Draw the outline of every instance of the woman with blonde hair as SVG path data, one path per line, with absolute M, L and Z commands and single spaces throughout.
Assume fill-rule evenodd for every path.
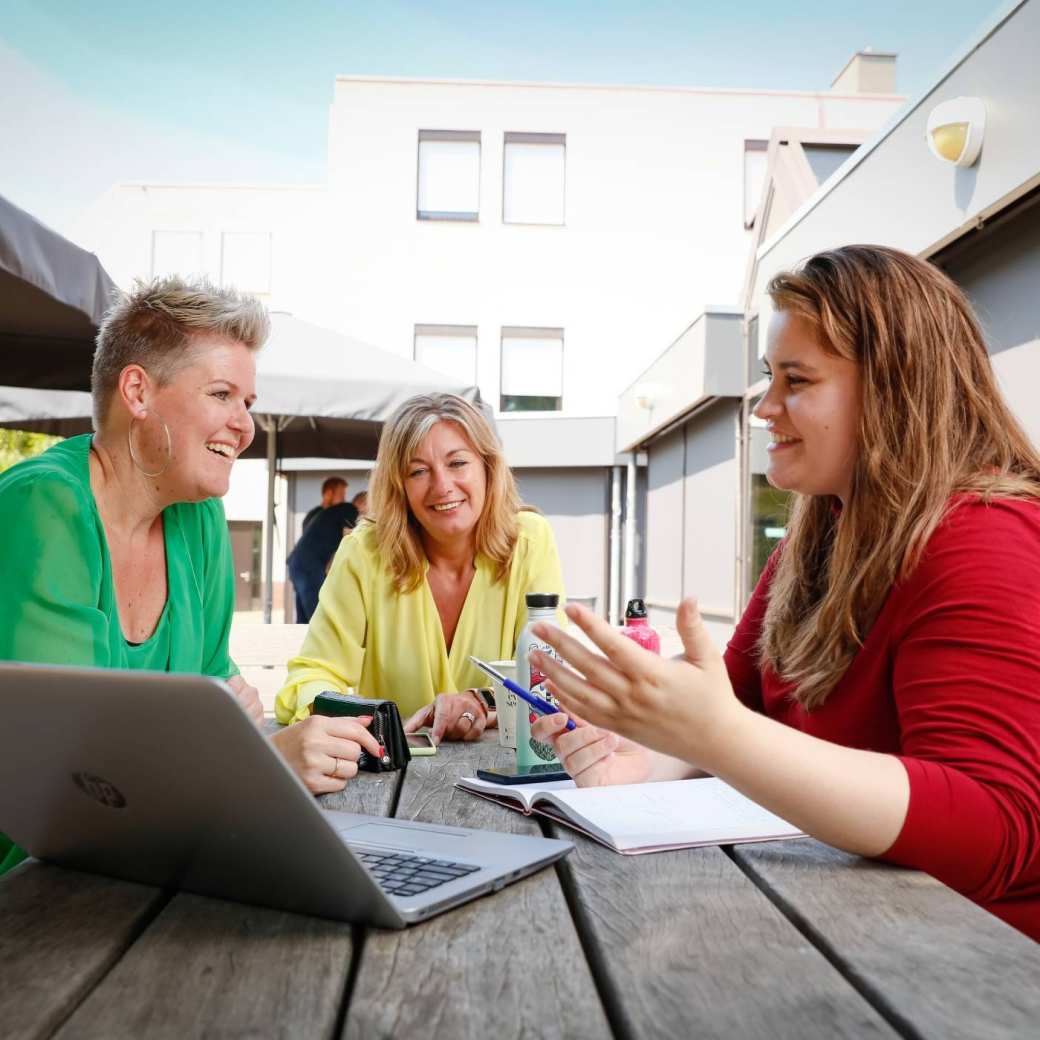
M 1040 458 L 999 394 L 980 329 L 963 294 L 941 271 L 911 256 L 882 247 L 852 246 L 813 256 L 798 270 L 773 277 L 768 289 L 776 310 L 770 326 L 766 361 L 771 384 L 755 410 L 771 432 L 769 482 L 797 493 L 787 534 L 769 562 L 723 657 L 714 647 L 691 599 L 682 604 L 677 622 L 686 654 L 667 662 L 618 637 L 584 610 L 568 612 L 608 656 L 599 659 L 550 626 L 542 634 L 578 671 L 539 659 L 562 703 L 585 722 L 568 735 L 556 716 L 538 721 L 534 732 L 554 744 L 580 785 L 685 777 L 706 769 L 812 835 L 839 848 L 927 871 L 1033 937 L 1040 940 Z
M 361 697 L 394 699 L 410 717 L 407 729 L 431 724 L 434 738 L 476 740 L 493 717 L 481 692 L 483 676 L 468 660 L 470 654 L 490 660 L 510 658 L 526 617 L 525 595 L 532 591 L 564 594 L 552 528 L 544 518 L 521 506 L 515 482 L 490 423 L 474 405 L 449 393 L 416 396 L 403 404 L 384 427 L 370 489 L 371 519 L 363 521 L 339 547 L 299 656 L 289 662 L 288 682 L 276 699 L 277 716 L 282 723 L 306 718 L 315 695 L 326 690 L 355 690 Z

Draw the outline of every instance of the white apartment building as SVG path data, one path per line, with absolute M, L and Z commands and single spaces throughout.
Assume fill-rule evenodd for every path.
M 285 310 L 471 380 L 492 407 L 524 497 L 547 513 L 557 533 L 568 591 L 615 609 L 623 569 L 634 595 L 646 571 L 640 539 L 629 536 L 622 554 L 621 513 L 630 533 L 639 528 L 646 471 L 618 434 L 618 398 L 700 313 L 721 319 L 742 301 L 756 214 L 775 128 L 790 127 L 818 133 L 817 151 L 804 153 L 818 184 L 899 108 L 892 55 L 859 54 L 829 89 L 811 92 L 410 80 L 343 76 L 336 79 L 330 113 L 328 183 L 322 186 L 119 184 L 84 216 L 75 238 L 94 251 L 119 283 L 166 271 L 196 271 L 262 294 L 273 309 Z M 278 537 L 292 544 L 297 518 L 316 501 L 319 479 L 335 469 L 351 478 L 351 495 L 366 483 L 366 467 L 286 462 L 288 517 Z M 229 520 L 257 524 L 264 513 L 259 475 L 243 467 L 229 502 Z M 686 380 L 725 378 L 703 364 L 700 377 L 681 369 L 669 377 L 682 397 Z

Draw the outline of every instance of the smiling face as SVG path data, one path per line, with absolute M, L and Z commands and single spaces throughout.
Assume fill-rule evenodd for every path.
M 409 508 L 427 536 L 444 545 L 474 538 L 476 526 L 484 508 L 487 486 L 485 463 L 457 423 L 449 421 L 440 421 L 433 426 L 405 467 L 404 486 Z
M 248 410 L 256 399 L 254 353 L 242 343 L 217 337 L 199 337 L 192 345 L 192 359 L 174 374 L 170 382 L 156 390 L 152 399 L 154 410 L 169 427 L 172 458 L 164 477 L 177 501 L 198 501 L 227 494 L 232 463 L 252 442 L 256 430 Z
M 771 379 L 768 391 L 755 408 L 754 415 L 766 421 L 770 436 L 766 476 L 770 484 L 780 489 L 812 495 L 836 495 L 846 504 L 849 498 L 859 447 L 858 433 L 861 411 L 861 381 L 859 364 L 826 351 L 815 324 L 791 311 L 776 311 L 769 326 L 766 362 Z

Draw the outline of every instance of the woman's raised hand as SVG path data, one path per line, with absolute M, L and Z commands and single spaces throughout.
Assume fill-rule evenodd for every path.
M 710 768 L 702 755 L 741 707 L 734 694 L 721 656 L 708 634 L 693 599 L 681 603 L 676 624 L 685 651 L 682 657 L 670 661 L 639 647 L 586 608 L 575 604 L 567 606 L 567 614 L 606 656 L 597 655 L 550 623 L 535 625 L 534 632 L 558 651 L 567 665 L 536 651 L 530 658 L 550 680 L 549 690 L 556 696 L 564 710 L 645 747 Z
M 347 780 L 355 776 L 358 771 L 357 761 L 363 749 L 378 759 L 384 753 L 375 737 L 367 729 L 372 720 L 372 715 L 353 718 L 313 715 L 306 719 L 292 724 L 272 735 L 271 741 L 285 760 L 314 795 L 338 792 L 344 788 Z
M 429 727 L 433 741 L 438 744 L 443 740 L 475 741 L 480 739 L 489 721 L 488 711 L 479 697 L 468 691 L 458 693 L 438 693 L 432 703 L 418 710 L 404 724 L 405 733 L 414 732 L 425 726 Z

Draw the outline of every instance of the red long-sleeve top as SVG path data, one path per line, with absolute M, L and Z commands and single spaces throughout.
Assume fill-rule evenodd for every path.
M 909 807 L 902 831 L 882 859 L 928 872 L 1040 942 L 1040 504 L 1031 501 L 961 499 L 930 539 L 914 573 L 894 586 L 855 659 L 822 706 L 808 713 L 790 697 L 791 690 L 769 667 L 760 667 L 756 649 L 777 555 L 770 560 L 727 649 L 725 660 L 736 695 L 749 707 L 814 736 L 852 748 L 895 754 L 907 769 L 910 785 Z

